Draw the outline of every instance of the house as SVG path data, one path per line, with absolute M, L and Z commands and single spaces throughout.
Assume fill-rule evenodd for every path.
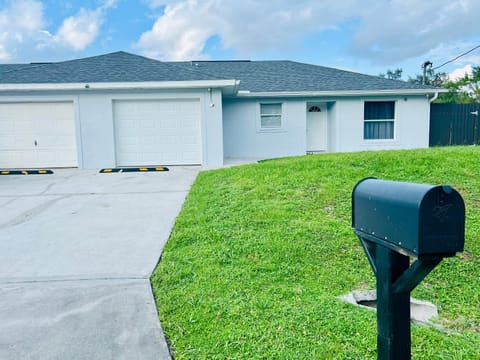
M 222 166 L 225 158 L 268 158 L 320 152 L 341 152 L 386 149 L 400 149 L 428 147 L 430 101 L 439 89 L 324 67 L 288 61 L 215 61 L 163 62 L 124 52 L 115 53 L 63 62 L 0 65 L 0 168 L 76 167 L 87 168 L 130 166 L 200 164 L 209 168 Z

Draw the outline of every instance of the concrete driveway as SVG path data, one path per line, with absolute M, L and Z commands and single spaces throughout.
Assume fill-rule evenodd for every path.
M 169 172 L 127 173 L 100 174 L 94 170 L 56 170 L 54 175 L 0 176 L 0 359 L 169 359 L 168 349 L 160 327 L 148 279 L 156 264 L 187 193 L 199 170 L 194 167 L 171 167 Z

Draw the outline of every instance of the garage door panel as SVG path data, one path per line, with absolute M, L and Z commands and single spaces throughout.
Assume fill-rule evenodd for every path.
M 153 135 L 147 135 L 141 138 L 140 139 L 140 144 L 145 146 L 146 151 L 154 151 L 158 142 L 158 137 Z
M 0 131 L 3 132 L 10 131 L 12 127 L 12 123 L 9 121 L 5 119 L 0 119 Z
M 5 136 L 1 136 L 0 134 L 0 150 L 5 149 L 7 149 L 13 147 L 15 143 L 15 139 L 11 137 Z
M 115 134 L 116 144 L 117 165 L 121 166 L 201 164 L 200 104 L 198 100 L 131 100 L 127 101 L 114 101 Z
M 37 160 L 41 162 L 41 163 L 50 164 L 55 162 L 56 158 L 56 153 L 53 151 L 46 150 L 44 151 L 41 150 L 37 152 Z
M 159 144 L 163 144 L 166 146 L 171 145 L 175 145 L 179 144 L 179 141 L 177 136 L 159 136 L 158 142 Z
M 14 130 L 19 133 L 25 133 L 32 134 L 35 129 L 35 127 L 33 121 L 29 120 L 13 120 L 14 122 Z
M 165 129 L 177 129 L 177 123 L 178 121 L 173 114 L 164 114 L 164 116 L 168 116 L 172 118 L 166 119 L 165 118 L 160 120 L 160 128 Z
M 164 161 L 167 162 L 173 163 L 177 163 L 181 162 L 182 159 L 180 158 L 176 152 L 169 152 L 165 151 L 162 156 Z
M 49 103 L 0 103 L 0 130 L 2 134 L 0 138 L 0 168 L 23 168 L 46 167 L 77 167 L 77 155 L 73 104 L 66 102 L 51 102 Z
M 124 136 L 119 138 L 119 141 L 122 145 L 125 151 L 127 151 L 129 150 L 129 146 L 136 146 L 138 141 L 137 141 L 138 139 L 132 136 Z
M 147 129 L 149 128 L 154 129 L 156 126 L 156 122 L 152 119 L 145 119 L 141 121 L 141 128 Z

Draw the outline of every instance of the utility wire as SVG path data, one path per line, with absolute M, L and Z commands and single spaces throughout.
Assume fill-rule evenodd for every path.
M 478 45 L 466 52 L 461 54 L 454 58 L 432 69 L 433 70 L 435 70 L 444 66 L 470 53 L 479 48 L 480 48 L 480 45 Z

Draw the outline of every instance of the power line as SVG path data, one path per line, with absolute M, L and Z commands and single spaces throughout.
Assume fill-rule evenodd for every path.
M 461 54 L 454 58 L 432 69 L 433 70 L 435 70 L 444 66 L 470 53 L 479 48 L 480 48 L 480 45 L 478 45 L 466 52 Z

